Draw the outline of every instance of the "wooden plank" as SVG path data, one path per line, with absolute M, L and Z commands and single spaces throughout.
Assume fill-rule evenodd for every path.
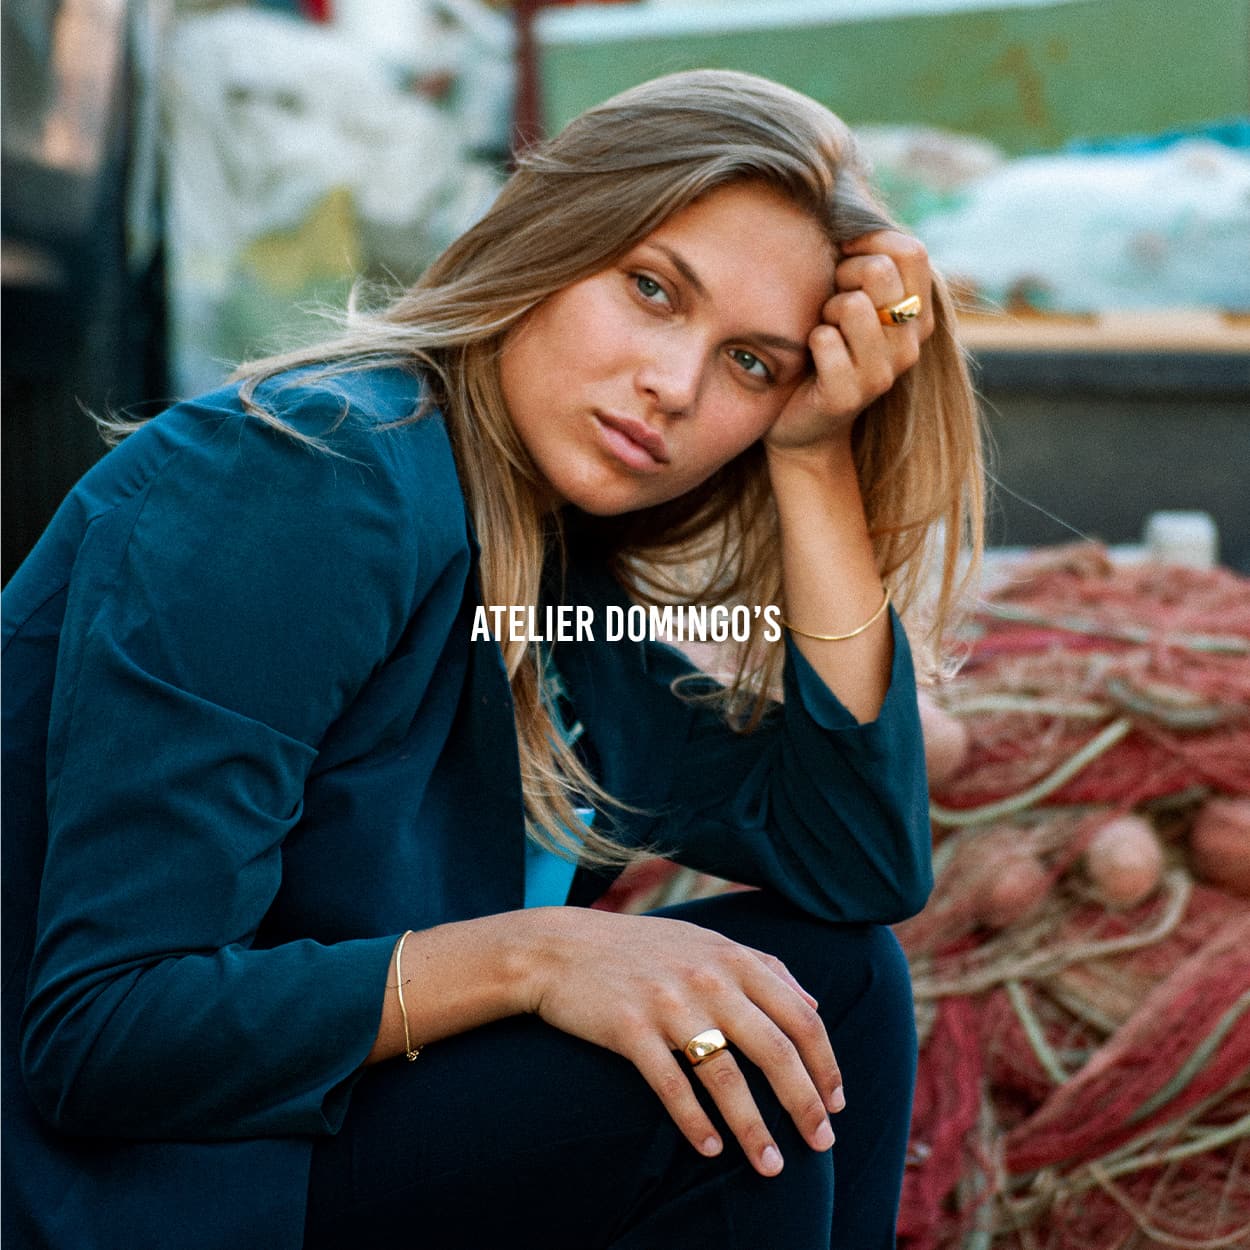
M 1022 313 L 1017 315 L 965 312 L 960 315 L 960 338 L 972 351 L 1055 352 L 1250 353 L 1250 314 L 1224 314 L 1208 307 L 1157 311 L 1111 311 L 1089 316 Z

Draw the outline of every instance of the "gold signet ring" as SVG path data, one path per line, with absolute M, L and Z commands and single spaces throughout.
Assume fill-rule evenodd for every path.
M 728 1044 L 724 1035 L 719 1029 L 711 1028 L 698 1033 L 684 1046 L 684 1051 L 693 1066 L 697 1066 L 726 1049 Z
M 876 309 L 880 324 L 888 326 L 904 324 L 919 317 L 923 306 L 920 296 L 912 295 L 894 304 Z

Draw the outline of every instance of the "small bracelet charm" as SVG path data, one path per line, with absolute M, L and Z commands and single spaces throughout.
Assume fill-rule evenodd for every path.
M 836 642 L 851 639 L 865 632 L 885 613 L 891 601 L 891 589 L 885 585 L 883 601 L 876 611 L 860 626 L 848 632 L 840 634 L 823 634 L 813 633 L 800 629 L 782 618 L 781 622 L 791 633 L 815 640 Z
M 397 946 L 395 959 L 397 979 L 396 984 L 396 990 L 403 1023 L 405 1042 L 405 1058 L 410 1062 L 415 1061 L 423 1048 L 423 1043 L 413 1047 L 409 1030 L 409 1025 L 403 993 L 403 980 L 402 957 L 403 949 L 406 939 L 412 931 L 407 929 L 400 938 Z

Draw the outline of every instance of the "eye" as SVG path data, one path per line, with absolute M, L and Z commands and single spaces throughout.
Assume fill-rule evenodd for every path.
M 771 382 L 773 376 L 772 372 L 766 364 L 752 353 L 744 349 L 732 349 L 729 354 L 742 369 L 752 377 Z
M 662 285 L 658 281 L 646 274 L 638 273 L 631 276 L 640 295 L 647 301 L 653 303 L 668 303 L 667 293 Z

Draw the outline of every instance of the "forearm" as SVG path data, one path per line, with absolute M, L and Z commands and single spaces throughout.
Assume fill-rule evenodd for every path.
M 22 1021 L 22 1064 L 28 1090 L 44 1118 L 58 1129 L 78 1135 L 201 1140 L 332 1132 L 340 1125 L 352 1081 L 371 1043 L 391 939 L 370 938 L 331 944 L 300 940 L 261 950 L 232 945 L 199 953 L 137 959 L 97 926 L 81 941 L 60 941 L 37 956 L 32 975 L 33 988 Z M 82 956 L 97 950 L 94 969 Z
M 769 451 L 769 469 L 780 518 L 785 619 L 802 630 L 824 634 L 842 634 L 858 628 L 880 608 L 883 592 L 866 521 L 848 433 L 846 437 L 803 449 Z M 822 679 L 861 723 L 875 719 L 888 689 L 892 654 L 892 633 L 887 612 L 863 632 L 843 641 L 819 641 L 794 632 L 794 642 Z

